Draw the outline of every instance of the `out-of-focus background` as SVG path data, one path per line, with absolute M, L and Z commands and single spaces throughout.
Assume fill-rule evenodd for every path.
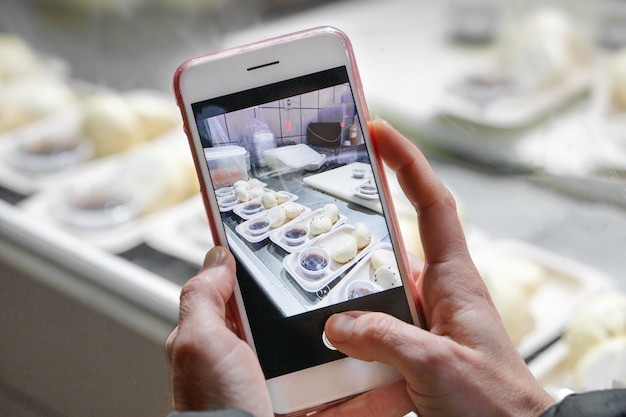
M 196 272 L 212 242 L 203 213 L 196 180 L 171 88 L 173 72 L 185 59 L 229 46 L 318 25 L 333 25 L 345 31 L 352 40 L 372 117 L 385 117 L 425 151 L 438 174 L 456 195 L 470 248 L 513 339 L 532 370 L 556 399 L 569 392 L 626 385 L 626 274 L 626 0 L 572 1 L 438 0 L 342 1 L 266 0 L 4 0 L 0 2 L 0 331 L 0 413 L 13 416 L 163 416 L 171 409 L 163 342 L 177 321 L 178 294 L 183 283 Z M 413 214 L 395 194 L 408 250 L 420 256 L 420 245 Z

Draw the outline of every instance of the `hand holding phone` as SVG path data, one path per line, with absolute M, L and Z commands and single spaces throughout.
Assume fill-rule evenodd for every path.
M 553 402 L 529 372 L 507 335 L 480 278 L 469 257 L 453 200 L 417 149 L 386 123 L 377 120 L 370 125 L 376 139 L 387 146 L 380 148 L 384 158 L 398 173 L 399 180 L 405 187 L 407 195 L 418 209 L 427 263 L 431 265 L 419 279 L 418 289 L 424 304 L 424 311 L 431 333 L 381 313 L 347 312 L 331 316 L 326 325 L 329 337 L 338 348 L 354 357 L 390 363 L 400 371 L 404 379 L 370 391 L 322 411 L 316 416 L 402 416 L 412 410 L 418 410 L 420 417 L 456 415 L 538 415 Z M 219 247 L 209 253 L 203 271 L 186 285 L 181 300 L 181 323 L 168 340 L 176 408 L 201 410 L 226 407 L 244 409 L 259 417 L 273 414 L 258 363 L 248 345 L 236 338 L 226 314 L 226 304 L 235 285 L 233 259 Z M 413 269 L 416 280 L 422 265 L 416 260 Z

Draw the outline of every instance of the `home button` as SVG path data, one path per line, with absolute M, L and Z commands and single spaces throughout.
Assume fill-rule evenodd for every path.
M 333 350 L 337 350 L 328 339 L 324 330 L 322 333 L 322 340 L 324 344 L 328 349 Z

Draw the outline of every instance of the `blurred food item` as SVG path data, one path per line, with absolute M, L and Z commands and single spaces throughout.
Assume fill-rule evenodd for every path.
M 459 43 L 477 44 L 491 42 L 496 35 L 499 29 L 499 12 L 495 2 L 488 0 L 457 0 L 451 3 L 449 31 L 451 38 Z
M 15 77 L 20 77 L 33 72 L 37 72 L 41 70 L 41 62 L 35 53 L 27 43 L 20 37 L 8 34 L 0 34 L 0 85 Z
M 131 108 L 139 117 L 142 123 L 145 134 L 149 139 L 165 132 L 182 123 L 181 116 L 179 111 L 173 100 L 168 100 L 163 97 L 152 94 L 145 94 L 139 93 L 137 94 L 129 94 L 126 98 Z
M 152 146 L 141 148 L 109 163 L 108 170 L 103 170 L 101 175 L 87 172 L 68 186 L 60 197 L 58 204 L 53 210 L 56 216 L 63 224 L 81 229 L 102 229 L 122 224 L 137 218 L 170 206 L 190 197 L 198 192 L 199 188 L 193 164 L 186 152 L 170 143 L 159 143 Z
M 488 261 L 484 259 L 477 266 L 488 288 L 497 309 L 500 314 L 509 335 L 515 344 L 519 345 L 522 340 L 533 328 L 535 323 L 530 311 L 530 302 L 545 278 L 546 273 L 540 265 L 522 258 L 511 255 L 489 257 Z
M 611 60 L 609 77 L 611 81 L 614 101 L 621 111 L 626 111 L 626 48 L 616 53 L 612 60 Z
M 82 129 L 84 135 L 94 142 L 95 156 L 102 156 L 129 149 L 145 140 L 147 136 L 141 119 L 131 106 L 129 102 L 120 95 L 111 92 L 97 94 L 85 102 L 85 112 Z
M 133 183 L 138 194 L 143 191 L 145 204 L 143 204 L 142 214 L 153 212 L 177 203 L 199 192 L 199 185 L 192 159 L 189 156 L 184 141 L 171 143 L 159 143 L 144 152 L 135 152 L 124 162 L 128 168 L 125 176 L 127 180 Z
M 66 82 L 53 76 L 41 74 L 33 74 L 33 75 L 14 78 L 0 86 L 0 132 L 19 127 L 54 113 L 75 102 L 76 98 L 74 91 L 68 86 Z
M 581 306 L 579 310 L 573 315 L 568 324 L 562 339 L 569 345 L 569 359 L 572 363 L 576 363 L 591 349 L 596 345 L 609 339 L 620 336 L 626 336 L 626 295 L 614 292 L 605 292 L 591 298 Z
M 584 65 L 589 61 L 591 52 L 590 43 L 586 40 L 578 29 L 576 23 L 564 11 L 553 8 L 542 8 L 536 10 L 518 23 L 511 26 L 503 38 L 498 50 L 499 61 L 505 73 L 512 78 L 522 91 L 534 91 L 560 84 L 565 80 L 571 71 Z
M 574 372 L 574 386 L 577 391 L 585 391 L 615 388 L 626 388 L 626 337 L 622 336 L 604 340 L 596 344 L 588 351 L 583 355 L 576 365 Z
M 85 114 L 81 129 L 83 134 L 94 143 L 96 157 L 123 151 L 155 137 L 179 124 L 180 117 L 174 104 L 163 98 L 155 95 L 143 94 L 134 94 L 124 95 L 113 92 L 105 92 L 95 94 L 85 102 Z

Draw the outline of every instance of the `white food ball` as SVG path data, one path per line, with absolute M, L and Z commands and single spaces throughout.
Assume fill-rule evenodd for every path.
M 256 178 L 252 178 L 247 181 L 248 188 L 263 188 L 264 186 L 264 185 L 261 181 Z
M 244 180 L 238 180 L 233 183 L 233 187 L 235 188 L 240 187 L 248 189 L 253 188 L 249 186 L 249 182 Z
M 284 192 L 276 192 L 275 195 L 277 202 L 279 205 L 284 203 L 288 201 L 290 197 L 289 196 L 289 195 Z
M 532 261 L 514 255 L 500 255 L 496 256 L 490 256 L 482 261 L 477 259 L 476 264 L 489 290 L 491 296 L 509 335 L 515 344 L 519 345 L 524 337 L 534 328 L 535 321 L 530 311 L 531 299 L 544 281 L 545 273 L 544 268 Z
M 487 283 L 500 280 L 505 281 L 507 286 L 514 287 L 520 291 L 520 295 L 527 299 L 533 296 L 545 279 L 546 273 L 543 267 L 537 263 L 518 256 L 508 255 L 491 256 L 488 261 L 478 262 L 477 265 L 483 278 Z
M 370 258 L 370 262 L 372 266 L 375 270 L 385 266 L 396 266 L 396 259 L 394 254 L 391 250 L 379 248 L 380 249 L 374 249 L 371 253 Z
M 519 345 L 527 334 L 534 328 L 535 322 L 533 317 L 530 313 L 529 304 L 530 300 L 525 291 L 513 283 L 508 283 L 505 276 L 503 279 L 498 279 L 491 281 L 486 281 L 492 299 L 498 311 L 509 336 L 515 345 Z
M 505 37 L 500 49 L 503 63 L 512 73 L 517 81 L 528 90 L 534 90 L 547 87 L 560 83 L 566 77 L 567 73 L 580 66 L 587 58 L 588 48 L 570 16 L 560 10 L 551 8 L 537 9 L 518 24 L 511 27 L 510 31 Z
M 82 132 L 93 141 L 96 155 L 101 156 L 110 154 L 131 148 L 146 139 L 142 121 L 123 97 L 114 93 L 104 93 L 93 96 L 85 105 L 85 113 L 82 126 Z
M 322 209 L 321 214 L 329 218 L 333 224 L 337 222 L 339 217 L 339 210 L 336 204 L 332 203 L 330 203 L 325 205 Z
M 4 34 L 0 36 L 0 81 L 9 79 L 13 77 L 21 76 L 25 73 L 29 73 L 35 71 L 39 71 L 41 67 L 40 62 L 31 48 L 24 40 L 16 36 Z
M 182 123 L 180 113 L 175 103 L 162 97 L 148 94 L 136 94 L 129 95 L 126 99 L 133 110 L 138 116 L 142 122 L 145 133 L 148 138 L 154 137 L 169 130 Z
M 357 245 L 356 241 L 352 235 L 343 235 L 336 242 L 331 249 L 331 255 L 332 259 L 339 263 L 346 263 L 353 259 L 357 255 L 358 251 Z
M 376 269 L 372 277 L 372 281 L 384 289 L 388 289 L 394 287 L 400 286 L 401 282 L 398 268 L 394 266 L 386 265 Z
M 269 209 L 278 205 L 278 202 L 276 197 L 276 193 L 273 191 L 268 191 L 263 194 L 262 199 L 262 201 L 261 199 L 262 204 L 265 209 Z
M 605 340 L 597 344 L 584 354 L 575 367 L 574 373 L 575 389 L 578 391 L 585 391 L 609 389 L 626 387 L 626 337 L 621 336 Z
M 285 210 L 282 207 L 276 206 L 271 208 L 267 212 L 267 216 L 269 219 L 271 228 L 275 228 L 281 226 L 285 222 L 286 218 Z
M 613 95 L 616 103 L 622 110 L 626 110 L 626 48 L 616 54 L 610 66 L 610 77 L 612 84 Z
M 332 227 L 332 223 L 330 219 L 323 215 L 317 215 L 312 218 L 309 229 L 312 234 L 316 236 L 329 231 Z
M 239 185 L 240 186 L 235 186 L 234 189 L 235 195 L 240 202 L 246 202 L 250 200 L 249 191 L 247 187 Z
M 285 213 L 288 219 L 293 219 L 297 217 L 304 212 L 304 207 L 300 205 L 293 203 L 289 203 L 284 206 Z
M 590 349 L 595 345 L 607 339 L 618 336 L 626 336 L 626 295 L 620 293 L 608 292 L 594 296 L 580 307 L 568 323 L 563 338 L 570 347 L 570 357 L 573 361 L 577 361 Z
M 247 189 L 250 197 L 250 199 L 254 199 L 262 197 L 265 193 L 264 189 L 263 188 L 253 187 L 255 188 L 251 188 Z
M 360 223 L 360 222 L 355 224 L 352 234 L 356 241 L 358 249 L 362 249 L 366 247 L 370 243 L 371 239 L 371 231 L 364 223 Z
M 3 85 L 0 94 L 0 131 L 14 128 L 49 115 L 73 102 L 75 98 L 73 91 L 62 81 L 50 76 L 30 76 L 16 79 Z

